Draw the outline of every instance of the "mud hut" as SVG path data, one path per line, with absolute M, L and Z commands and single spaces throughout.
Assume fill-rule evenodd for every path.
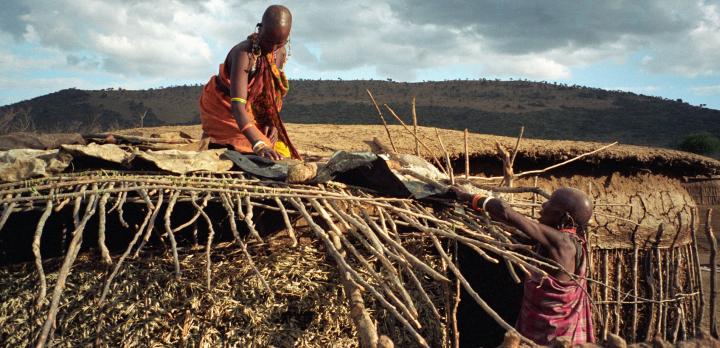
M 387 144 L 389 133 L 398 152 L 419 153 L 431 161 L 432 154 L 442 159 L 444 152 L 437 138 L 442 138 L 457 177 L 463 178 L 466 167 L 471 180 L 480 185 L 498 186 L 507 174 L 507 167 L 497 149 L 498 143 L 512 155 L 513 149 L 518 149 L 512 168 L 515 186 L 538 186 L 549 192 L 560 186 L 571 186 L 584 190 L 595 198 L 596 209 L 589 244 L 592 257 L 591 278 L 599 282 L 591 286 L 596 312 L 595 320 L 598 338 L 614 332 L 631 341 L 648 341 L 657 335 L 673 342 L 688 337 L 707 327 L 708 315 L 700 323 L 703 304 L 699 265 L 708 257 L 703 233 L 697 233 L 701 245 L 693 242 L 692 231 L 703 228 L 705 201 L 695 202 L 696 195 L 686 182 L 688 177 L 716 177 L 720 171 L 720 162 L 710 158 L 674 150 L 617 144 L 609 147 L 607 143 L 532 140 L 477 134 L 468 134 L 466 151 L 463 132 L 417 127 L 417 143 L 407 127 L 390 125 L 386 131 L 382 126 L 341 126 L 334 129 L 333 143 L 355 150 L 366 148 L 370 142 L 357 140 L 376 138 Z M 465 262 L 470 279 L 494 279 L 474 283 L 481 295 L 511 323 L 515 318 L 520 305 L 512 303 L 522 292 L 505 268 L 490 264 L 472 254 L 466 255 L 461 251 L 460 256 L 467 255 Z M 489 332 L 473 329 L 492 321 L 475 309 L 464 295 L 459 308 L 461 338 L 467 345 L 482 341 Z M 525 206 L 530 217 L 535 213 L 543 198 L 525 194 L 516 197 L 516 207 Z M 319 152 L 324 150 L 306 142 L 305 147 Z M 491 334 L 497 337 L 502 333 L 498 331 Z
M 453 346 L 458 342 L 495 345 L 512 326 L 519 307 L 520 289 L 517 280 L 525 269 L 556 266 L 529 251 L 521 234 L 445 201 L 401 198 L 378 191 L 384 183 L 359 181 L 358 177 L 379 177 L 380 169 L 387 175 L 391 160 L 374 158 L 378 166 L 333 168 L 330 182 L 295 184 L 266 179 L 278 168 L 256 164 L 257 169 L 210 151 L 200 160 L 158 157 L 161 152 L 138 149 L 145 135 L 125 136 L 119 151 L 98 154 L 92 145 L 66 146 L 56 153 L 33 153 L 33 170 L 9 172 L 45 176 L 38 179 L 13 180 L 0 186 L 3 208 L 0 218 L 0 280 L 0 340 L 12 345 L 42 344 L 97 345 L 161 345 L 354 346 L 368 342 L 401 346 Z M 713 174 L 720 166 L 707 159 L 669 151 L 617 146 L 554 169 L 533 172 L 597 149 L 603 144 L 524 141 L 519 147 L 513 168 L 515 186 L 536 186 L 548 191 L 563 184 L 587 189 L 597 201 L 590 244 L 592 256 L 591 279 L 599 338 L 614 332 L 632 341 L 643 341 L 659 335 L 672 342 L 696 336 L 700 330 L 698 320 L 701 306 L 697 254 L 691 236 L 693 200 L 680 183 L 679 176 Z M 306 145 L 306 156 L 323 157 L 336 150 L 365 150 L 373 138 L 386 134 L 382 127 L 302 127 L 309 139 L 326 139 L 321 145 Z M 515 139 L 470 135 L 469 179 L 488 188 L 497 187 L 506 173 L 497 155 L 495 141 L 512 150 Z M 441 131 L 456 173 L 464 172 L 462 132 Z M 532 216 L 544 198 L 535 192 L 508 196 L 515 206 Z M 415 142 L 393 127 L 397 153 L 414 153 Z M 427 186 L 400 174 L 390 184 L 406 188 L 406 197 Z M 159 141 L 154 139 L 151 148 L 186 146 L 190 141 Z M 434 145 L 432 130 L 420 129 L 419 138 Z M 437 147 L 434 154 L 419 152 L 430 160 L 443 152 Z
M 712 213 L 711 224 L 715 231 L 720 231 L 720 176 L 705 175 L 703 176 L 695 176 L 685 177 L 683 181 L 683 186 L 691 195 L 701 211 L 712 209 Z M 706 214 L 699 214 L 701 227 L 706 224 Z

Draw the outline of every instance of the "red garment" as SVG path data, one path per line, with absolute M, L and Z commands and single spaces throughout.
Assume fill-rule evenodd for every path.
M 545 277 L 533 271 L 524 281 L 524 290 L 522 306 L 516 325 L 518 332 L 538 344 L 548 345 L 558 337 L 569 337 L 574 345 L 589 342 L 595 342 L 591 305 L 589 295 L 587 291 L 586 268 L 587 254 L 584 247 L 580 250 L 583 254 L 577 280 L 560 281 L 551 276 Z
M 246 110 L 251 119 L 261 131 L 265 125 L 273 125 L 278 131 L 278 139 L 288 146 L 292 157 L 300 160 L 300 155 L 291 142 L 279 114 L 282 107 L 282 99 L 286 94 L 289 88 L 287 79 L 282 71 L 278 69 L 275 63 L 275 56 L 272 52 L 265 55 L 258 56 L 256 64 L 256 71 L 248 83 L 248 92 Z M 224 64 L 220 64 L 218 76 L 212 76 L 204 88 L 200 100 L 201 121 L 203 132 L 203 137 L 211 138 L 212 143 L 232 145 L 238 152 L 252 153 L 252 145 L 240 130 L 231 111 L 230 96 L 222 92 L 223 87 L 218 88 L 218 82 L 227 87 L 232 85 Z M 262 134 L 260 138 L 267 144 L 271 144 L 270 140 Z

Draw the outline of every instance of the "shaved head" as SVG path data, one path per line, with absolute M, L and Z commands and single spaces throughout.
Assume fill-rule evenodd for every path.
M 585 226 L 589 221 L 592 215 L 593 205 L 589 197 L 583 192 L 575 188 L 563 187 L 554 191 L 549 200 L 543 204 L 540 222 L 550 226 L 555 227 L 563 223 L 563 219 L 567 214 L 579 226 Z
M 281 46 L 285 44 L 290 34 L 292 23 L 292 15 L 287 7 L 280 5 L 273 5 L 268 7 L 264 13 L 262 18 L 260 34 L 262 43 L 261 44 L 267 48 L 272 48 L 272 46 L 279 45 Z

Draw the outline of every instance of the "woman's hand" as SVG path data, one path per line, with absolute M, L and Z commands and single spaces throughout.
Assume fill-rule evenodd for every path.
M 281 160 L 282 158 L 277 152 L 270 147 L 266 146 L 261 148 L 256 151 L 256 155 L 266 158 L 277 161 Z
M 278 132 L 277 128 L 271 125 L 263 127 L 263 134 L 274 144 L 278 139 Z

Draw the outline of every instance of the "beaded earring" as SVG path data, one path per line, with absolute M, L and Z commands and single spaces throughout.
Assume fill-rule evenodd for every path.
M 569 212 L 565 212 L 565 213 L 558 227 L 560 227 L 557 229 L 562 229 L 570 227 L 571 228 L 577 228 L 578 225 L 575 223 L 574 219 Z
M 286 61 L 289 60 L 292 55 L 292 51 L 291 42 L 289 38 L 286 45 L 287 46 L 286 53 L 286 57 L 285 59 Z
M 260 30 L 263 24 L 259 23 L 256 26 L 255 36 L 253 34 L 252 51 L 253 55 L 258 56 L 261 54 L 260 39 Z

